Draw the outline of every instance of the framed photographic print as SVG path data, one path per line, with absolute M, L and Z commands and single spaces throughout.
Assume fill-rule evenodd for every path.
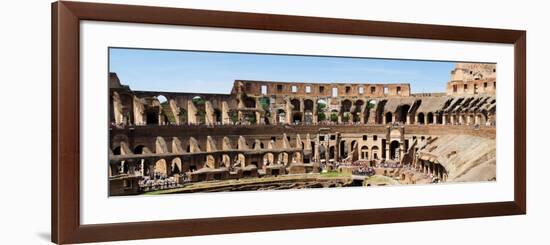
M 74 243 L 292 229 L 491 216 L 525 214 L 525 75 L 526 31 L 263 14 L 61 1 L 52 4 L 52 240 L 57 243 Z

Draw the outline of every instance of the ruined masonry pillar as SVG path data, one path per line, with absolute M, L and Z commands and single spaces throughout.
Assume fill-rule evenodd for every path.
M 415 116 L 415 124 L 419 124 L 419 119 L 418 121 L 419 117 L 417 113 Z
M 432 121 L 434 125 L 437 124 L 437 117 L 435 113 L 434 112 Z
M 406 124 L 409 125 L 410 125 L 411 119 L 410 121 L 411 117 L 410 119 L 411 115 L 407 115 L 406 118 Z
M 257 110 L 260 110 L 262 108 L 260 104 L 259 98 L 255 98 L 255 103 L 257 111 L 255 113 L 256 120 L 256 124 L 261 124 L 262 122 L 261 117 L 261 113 Z
M 302 97 L 300 100 L 300 109 L 301 119 L 301 123 L 304 123 L 305 119 L 304 101 L 304 100 Z
M 445 115 L 442 115 L 442 125 L 446 125 L 446 119 L 447 115 L 443 114 Z
M 313 103 L 312 122 L 313 124 L 317 124 L 318 122 L 318 117 L 317 113 L 318 115 L 317 106 L 317 102 L 315 99 Z

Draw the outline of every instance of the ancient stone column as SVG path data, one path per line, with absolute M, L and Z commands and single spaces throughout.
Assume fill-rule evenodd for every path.
M 261 120 L 261 115 L 262 115 L 259 110 L 263 109 L 262 108 L 260 103 L 259 98 L 255 98 L 255 103 L 257 112 L 256 110 L 255 114 L 256 120 L 256 124 L 260 124 L 263 123 L 263 120 Z
M 305 113 L 304 104 L 304 100 L 302 97 L 300 100 L 300 107 L 301 119 L 301 123 L 304 123 L 305 119 Z
M 409 125 L 410 125 L 411 120 L 409 119 L 411 119 L 411 115 L 406 115 L 406 124 Z
M 433 125 L 437 124 L 437 117 L 436 113 L 434 113 L 432 119 L 433 117 L 432 121 L 433 123 L 431 124 L 435 124 Z
M 415 114 L 415 124 L 419 124 L 419 119 L 418 121 L 419 117 L 418 114 Z
M 284 123 L 288 124 L 292 123 L 292 111 L 293 107 L 291 103 L 290 104 L 290 99 L 287 98 L 285 101 L 286 105 L 286 122 Z
M 386 117 L 383 112 L 382 117 L 382 124 L 386 124 Z
M 446 119 L 447 115 L 445 114 L 443 114 L 442 117 L 442 125 L 446 125 Z
M 318 101 L 314 100 L 313 105 L 312 118 L 312 122 L 313 124 L 317 124 L 318 122 L 318 117 L 317 102 Z
M 214 125 L 215 123 L 215 119 L 214 110 L 212 105 L 210 101 L 206 101 L 205 104 L 205 124 L 208 125 Z
M 391 141 L 386 140 L 386 152 L 385 156 L 386 155 L 385 159 L 391 159 L 390 152 L 390 144 L 389 142 Z
M 198 122 L 196 114 L 197 114 L 197 109 L 191 100 L 189 100 L 188 103 L 188 123 L 190 125 L 197 124 Z
M 222 124 L 226 125 L 231 123 L 231 119 L 229 115 L 229 107 L 227 102 L 225 101 L 223 101 L 222 104 Z
M 400 149 L 399 156 L 399 160 L 402 161 L 405 153 L 407 149 L 405 149 L 405 145 L 404 142 L 400 142 Z

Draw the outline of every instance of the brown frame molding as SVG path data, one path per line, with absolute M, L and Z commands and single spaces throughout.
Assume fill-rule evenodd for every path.
M 326 227 L 447 219 L 526 214 L 526 31 L 373 21 L 311 17 L 170 8 L 60 1 L 52 4 L 52 131 L 51 233 L 52 241 L 58 244 L 201 235 Z M 469 41 L 514 44 L 515 60 L 514 83 L 515 87 L 514 110 L 515 114 L 514 201 L 474 204 L 447 205 L 324 212 L 178 220 L 90 225 L 80 225 L 79 190 L 80 139 L 79 56 L 79 24 L 80 20 L 87 20 L 229 28 L 354 35 L 461 41 Z

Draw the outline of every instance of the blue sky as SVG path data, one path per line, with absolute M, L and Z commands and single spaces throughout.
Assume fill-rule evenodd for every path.
M 446 84 L 450 77 L 450 71 L 454 68 L 455 62 L 399 60 L 305 56 L 256 54 L 209 52 L 132 49 L 110 48 L 110 72 L 116 72 L 122 83 L 128 85 L 134 90 L 188 92 L 219 93 L 229 93 L 234 80 L 258 80 L 300 82 L 320 82 L 324 83 L 337 82 L 387 83 L 411 83 L 412 93 L 425 92 L 444 92 Z

